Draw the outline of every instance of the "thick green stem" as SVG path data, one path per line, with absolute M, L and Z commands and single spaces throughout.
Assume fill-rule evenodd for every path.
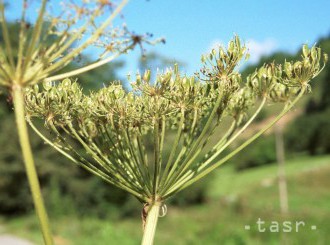
M 16 120 L 19 138 L 20 143 L 24 160 L 25 167 L 28 180 L 32 194 L 34 204 L 39 220 L 45 244 L 48 245 L 52 245 L 53 241 L 47 214 L 46 211 L 41 193 L 40 186 L 35 166 L 31 148 L 28 133 L 27 127 L 25 119 L 25 109 L 24 105 L 23 92 L 21 87 L 17 85 L 13 87 L 13 100 L 15 111 Z
M 144 245 L 151 245 L 153 244 L 156 228 L 159 215 L 159 212 L 161 204 L 156 202 L 157 203 L 152 204 L 149 209 L 144 230 L 144 232 L 142 242 L 141 244 Z

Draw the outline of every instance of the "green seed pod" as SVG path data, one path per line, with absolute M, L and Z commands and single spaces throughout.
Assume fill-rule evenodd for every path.
M 35 94 L 38 94 L 39 90 L 39 86 L 36 84 L 37 85 L 33 85 L 33 89 Z
M 184 79 L 183 77 L 182 84 L 185 89 L 189 88 L 189 82 L 187 78 L 185 77 Z
M 235 48 L 235 43 L 232 41 L 230 41 L 228 47 L 228 51 L 229 53 L 233 53 Z
M 135 84 L 138 86 L 142 85 L 141 84 L 142 79 L 140 74 L 138 72 L 136 75 L 136 79 Z M 144 81 L 146 81 L 145 79 Z
M 311 50 L 311 54 L 312 60 L 315 60 L 313 61 L 317 60 L 318 52 L 314 46 Z
M 323 54 L 324 63 L 327 63 L 328 61 L 328 54 L 326 53 Z
M 69 79 L 64 79 L 62 82 L 63 87 L 70 87 L 71 85 L 71 80 Z
M 206 62 L 206 59 L 204 55 L 202 55 L 201 58 L 201 62 L 204 63 Z
M 194 87 L 195 83 L 195 78 L 194 77 L 190 77 L 189 79 L 189 83 L 190 87 Z
M 305 44 L 305 46 L 304 44 L 302 50 L 304 57 L 308 57 L 309 53 L 308 45 Z
M 292 64 L 289 62 L 285 62 L 284 65 L 284 70 L 286 74 L 288 77 L 289 78 L 293 77 L 292 76 Z
M 150 70 L 146 70 L 143 77 L 143 80 L 148 83 L 150 82 L 150 78 L 151 74 Z
M 45 80 L 42 84 L 44 89 L 47 91 L 51 89 L 52 87 L 52 82 L 46 81 Z
M 225 54 L 224 50 L 223 50 L 221 47 L 219 51 L 220 55 L 220 58 L 223 59 L 224 59 L 226 55 Z

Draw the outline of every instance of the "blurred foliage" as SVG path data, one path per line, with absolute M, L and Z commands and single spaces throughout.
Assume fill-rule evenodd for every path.
M 267 164 L 270 164 L 276 162 L 276 156 L 275 137 L 271 134 L 272 135 L 265 136 L 261 138 L 253 144 L 242 150 L 242 152 L 231 160 L 235 165 L 236 170 L 243 170 L 248 168 L 257 167 Z
M 0 209 L 1 213 L 19 213 L 27 211 L 26 209 L 31 206 L 31 201 L 30 194 L 28 191 L 28 184 L 25 175 L 24 169 L 22 165 L 17 163 L 22 161 L 21 155 L 18 149 L 19 146 L 14 123 L 14 117 L 11 112 L 11 108 L 9 106 L 5 107 L 4 104 L 7 103 L 5 96 L 0 96 L 0 126 L 1 130 L 0 145 Z
M 330 108 L 326 109 L 328 110 L 318 112 L 308 113 L 298 117 L 290 126 L 287 131 L 287 135 L 286 142 L 287 148 L 291 151 L 306 152 L 311 155 L 320 154 L 325 154 L 330 153 Z
M 211 179 L 212 178 L 206 178 L 206 179 L 198 183 L 196 183 L 180 192 L 180 195 L 177 195 L 172 198 L 169 199 L 169 203 L 170 205 L 181 206 L 189 206 L 201 204 L 206 202 L 207 200 L 207 191 L 209 188 L 209 183 Z

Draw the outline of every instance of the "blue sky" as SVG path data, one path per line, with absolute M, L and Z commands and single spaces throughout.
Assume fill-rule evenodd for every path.
M 128 26 L 138 32 L 150 32 L 156 36 L 164 36 L 167 41 L 166 45 L 159 45 L 155 47 L 148 47 L 148 51 L 155 50 L 160 53 L 184 61 L 187 65 L 187 72 L 191 73 L 197 70 L 200 64 L 200 55 L 207 52 L 213 46 L 219 43 L 226 43 L 237 33 L 249 46 L 251 54 L 251 62 L 256 62 L 260 56 L 279 50 L 294 52 L 305 43 L 312 45 L 321 36 L 330 35 L 330 0 L 270 0 L 266 1 L 258 0 L 237 0 L 233 1 L 225 0 L 202 1 L 194 0 L 152 0 L 148 1 L 142 0 L 134 0 L 129 3 L 123 12 Z M 133 63 L 125 69 L 135 69 Z M 134 61 L 135 53 L 128 57 Z
M 263 55 L 279 50 L 295 52 L 305 43 L 313 45 L 319 37 L 330 35 L 330 20 L 329 16 L 330 0 L 270 0 L 266 1 L 258 0 L 212 0 L 205 1 L 197 0 L 131 0 L 123 11 L 128 28 L 138 33 L 152 32 L 155 37 L 165 37 L 167 41 L 165 45 L 160 44 L 154 47 L 146 46 L 148 51 L 155 51 L 163 55 L 182 61 L 187 65 L 185 71 L 191 74 L 199 69 L 201 55 L 220 43 L 226 44 L 236 33 L 240 36 L 250 49 L 251 57 L 250 62 L 256 62 Z M 137 60 L 141 51 L 137 50 L 129 54 L 124 58 L 128 66 L 120 71 L 121 78 L 129 72 L 133 74 L 137 71 Z M 20 1 L 14 0 L 11 4 L 11 11 L 19 12 Z

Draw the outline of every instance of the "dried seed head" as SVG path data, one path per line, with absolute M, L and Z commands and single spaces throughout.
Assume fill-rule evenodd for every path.
M 308 82 L 321 71 L 321 53 L 319 49 L 303 47 L 302 61 L 286 62 L 282 65 L 266 64 L 248 76 L 245 82 L 235 68 L 244 54 L 245 48 L 240 45 L 240 40 L 236 36 L 226 49 L 213 50 L 204 60 L 204 65 L 201 73 L 191 77 L 181 75 L 177 66 L 160 74 L 153 80 L 149 70 L 142 75 L 138 74 L 132 84 L 132 91 L 126 92 L 118 81 L 86 96 L 77 82 L 66 79 L 59 83 L 44 83 L 42 88 L 37 85 L 26 89 L 26 102 L 28 118 L 38 117 L 43 119 L 46 125 L 60 140 L 61 149 L 71 149 L 67 153 L 74 156 L 84 167 L 108 181 L 130 192 L 144 202 L 164 200 L 212 170 L 215 165 L 214 161 L 225 148 L 240 135 L 262 109 L 265 103 L 286 102 L 284 108 L 297 100 L 308 87 Z M 165 165 L 163 147 L 165 142 L 173 147 Z M 224 121 L 232 121 L 231 128 L 221 128 L 225 133 L 219 137 L 219 129 Z M 154 153 L 152 160 L 148 161 L 147 147 L 150 143 Z M 211 137 L 216 138 L 215 144 L 210 147 L 208 142 Z M 85 149 L 85 153 L 77 147 L 77 143 Z M 254 114 L 250 115 L 251 110 L 258 105 Z M 174 141 L 169 140 L 173 134 L 177 135 Z M 246 124 L 238 129 L 246 119 L 250 117 Z M 159 182 L 160 175 L 165 179 Z M 203 149 L 212 148 L 205 153 Z M 204 66 L 208 61 L 210 66 Z M 154 175 L 155 181 L 150 178 Z

